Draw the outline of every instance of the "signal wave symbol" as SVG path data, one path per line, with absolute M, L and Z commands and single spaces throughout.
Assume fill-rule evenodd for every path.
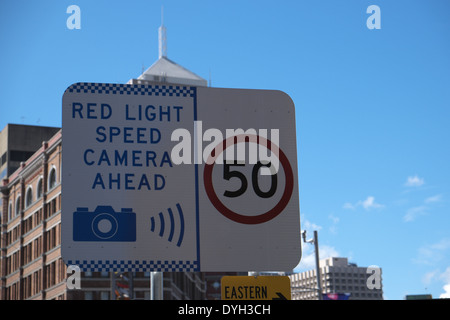
M 179 247 L 181 246 L 184 236 L 184 231 L 185 227 L 184 218 L 183 212 L 181 207 L 177 202 L 176 207 L 177 207 L 180 224 L 180 231 L 177 243 L 175 244 Z M 167 240 L 172 243 L 175 231 L 175 219 L 174 214 L 171 208 L 168 208 L 167 211 L 169 215 L 170 225 L 170 230 L 169 235 Z M 165 221 L 164 216 L 161 211 L 158 216 L 159 216 L 160 227 L 159 234 L 160 237 L 163 237 L 165 232 Z M 151 217 L 150 221 L 151 223 L 151 232 L 155 232 L 156 223 L 155 221 L 155 217 Z

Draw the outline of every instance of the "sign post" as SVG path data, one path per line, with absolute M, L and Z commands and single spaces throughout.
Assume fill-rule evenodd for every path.
M 66 89 L 63 100 L 62 252 L 65 263 L 78 265 L 82 270 L 103 271 L 206 271 L 291 270 L 298 264 L 301 255 L 295 117 L 294 103 L 285 93 L 278 91 L 211 88 L 164 84 L 132 85 L 92 83 L 76 83 Z

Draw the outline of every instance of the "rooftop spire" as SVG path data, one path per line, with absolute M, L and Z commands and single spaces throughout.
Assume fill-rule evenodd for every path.
M 161 12 L 161 25 L 158 30 L 159 38 L 159 59 L 161 59 L 163 57 L 167 57 L 167 44 L 166 29 L 163 22 L 163 7 L 162 5 Z

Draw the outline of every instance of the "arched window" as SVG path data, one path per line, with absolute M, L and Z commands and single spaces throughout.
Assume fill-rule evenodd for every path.
M 33 194 L 32 190 L 33 191 L 31 186 L 30 185 L 27 189 L 26 193 L 25 204 L 25 208 L 28 208 L 33 202 Z
M 37 185 L 36 198 L 39 199 L 43 196 L 43 178 L 41 178 L 43 177 L 39 178 Z
M 56 169 L 57 168 L 53 167 L 50 172 L 48 182 L 49 190 L 53 189 L 56 185 Z
M 21 196 L 18 196 L 16 200 L 15 207 L 15 216 L 18 216 L 20 214 L 21 210 Z
M 13 209 L 12 202 L 9 203 L 8 214 L 8 220 L 11 220 L 13 217 Z

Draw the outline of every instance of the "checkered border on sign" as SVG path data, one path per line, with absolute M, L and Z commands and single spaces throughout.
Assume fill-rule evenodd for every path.
M 70 86 L 66 91 L 73 93 L 90 93 L 107 94 L 130 95 L 138 95 L 161 96 L 193 97 L 195 96 L 195 90 L 188 86 L 168 85 L 138 85 L 116 84 L 90 83 L 77 83 Z
M 76 265 L 83 271 L 117 271 L 124 272 L 128 271 L 143 272 L 147 271 L 170 272 L 193 271 L 199 271 L 199 265 L 197 261 L 159 261 L 119 260 L 69 260 L 66 265 Z

